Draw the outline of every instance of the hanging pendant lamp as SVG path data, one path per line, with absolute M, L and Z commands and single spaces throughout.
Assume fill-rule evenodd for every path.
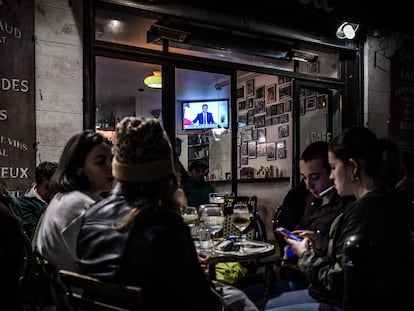
M 153 71 L 153 75 L 149 76 L 147 76 L 144 80 L 144 84 L 149 87 L 152 88 L 162 88 L 162 80 L 161 71 Z

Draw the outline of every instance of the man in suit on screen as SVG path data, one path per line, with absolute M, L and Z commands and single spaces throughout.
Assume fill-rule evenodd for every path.
M 202 112 L 197 114 L 196 118 L 192 121 L 192 124 L 196 124 L 198 121 L 198 124 L 215 124 L 213 116 L 211 112 L 208 112 L 208 106 L 207 104 L 203 104 L 202 108 Z

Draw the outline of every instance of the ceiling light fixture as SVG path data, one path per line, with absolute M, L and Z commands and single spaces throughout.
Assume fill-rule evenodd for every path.
M 144 80 L 144 84 L 149 87 L 152 88 L 162 88 L 162 80 L 161 71 L 153 71 L 153 75 L 149 76 L 147 76 Z
M 359 24 L 352 23 L 348 22 L 343 22 L 338 28 L 336 32 L 336 36 L 340 39 L 350 39 L 350 40 L 354 39 L 357 31 L 359 27 Z

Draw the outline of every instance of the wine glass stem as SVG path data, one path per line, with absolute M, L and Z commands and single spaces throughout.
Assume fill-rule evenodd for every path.
M 214 239 L 215 233 L 211 233 L 211 254 L 215 254 L 214 241 Z
M 243 252 L 244 252 L 244 248 L 243 237 L 242 231 L 240 229 L 240 251 Z

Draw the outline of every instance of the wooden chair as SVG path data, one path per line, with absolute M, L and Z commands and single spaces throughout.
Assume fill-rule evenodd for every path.
M 102 281 L 95 278 L 74 272 L 63 270 L 59 270 L 58 273 L 62 282 L 66 288 L 66 293 L 70 305 L 76 310 L 99 311 L 110 311 L 115 310 L 119 311 L 128 310 L 143 310 L 143 302 L 141 292 L 141 288 L 132 286 L 128 286 Z

